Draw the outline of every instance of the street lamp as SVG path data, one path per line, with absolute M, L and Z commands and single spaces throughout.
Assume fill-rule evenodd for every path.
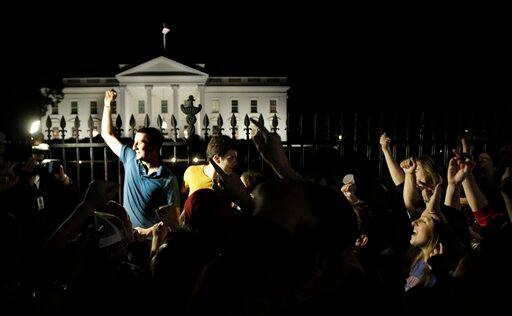
M 32 136 L 32 137 L 37 133 L 39 132 L 41 127 L 41 123 L 40 120 L 36 120 L 32 122 L 30 127 L 29 132 Z

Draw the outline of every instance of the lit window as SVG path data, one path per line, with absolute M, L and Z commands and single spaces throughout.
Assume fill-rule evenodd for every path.
M 90 114 L 97 114 L 97 101 L 91 101 L 90 104 Z
M 78 114 L 78 102 L 76 101 L 71 101 L 71 114 L 76 114 L 74 115 Z
M 168 113 L 168 101 L 166 100 L 162 100 L 161 103 L 161 113 Z
M 274 100 L 270 100 L 270 113 L 277 113 L 277 100 L 273 99 Z
M 145 101 L 143 100 L 139 100 L 138 103 L 138 113 L 141 114 L 145 113 Z
M 251 100 L 250 103 L 250 112 L 253 113 L 257 113 L 258 111 L 257 106 L 258 106 L 257 102 L 258 104 L 257 100 Z
M 230 112 L 234 113 L 238 113 L 238 100 L 233 100 L 231 101 L 232 111 Z

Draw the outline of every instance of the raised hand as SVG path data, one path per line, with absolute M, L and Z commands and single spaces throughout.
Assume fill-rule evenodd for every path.
M 466 177 L 470 171 L 469 159 L 466 159 L 466 161 L 462 161 L 454 157 L 449 162 L 447 173 L 447 180 L 449 185 L 457 185 L 461 184 Z
M 441 184 L 437 184 L 432 195 L 427 203 L 425 211 L 427 211 L 433 213 L 439 213 L 441 208 L 441 197 L 442 193 Z
M 341 187 L 341 191 L 349 202 L 349 203 L 353 204 L 359 201 L 355 194 L 355 188 L 356 190 L 355 184 L 351 182 L 346 184 Z
M 112 89 L 105 92 L 104 103 L 105 106 L 111 106 L 111 103 L 115 101 L 117 97 L 117 92 L 114 90 Z
M 59 172 L 54 174 L 53 173 L 53 177 L 65 185 L 69 185 L 70 183 L 69 177 L 65 174 L 64 169 L 62 165 L 59 165 Z
M 287 157 L 281 142 L 280 136 L 275 133 L 271 133 L 261 124 L 258 121 L 251 118 L 251 121 L 258 129 L 257 133 L 253 136 L 253 141 L 258 151 L 265 161 L 270 164 L 279 177 L 297 180 L 301 178 L 293 169 L 290 165 Z
M 216 171 L 219 183 L 219 187 L 224 190 L 232 201 L 239 206 L 245 209 L 252 210 L 253 208 L 253 200 L 249 193 L 247 189 L 240 179 L 241 178 L 233 173 L 228 175 L 217 165 L 213 159 L 210 159 L 210 162 Z
M 403 169 L 406 174 L 413 174 L 417 166 L 415 159 L 411 157 L 411 158 L 406 159 L 404 160 L 400 163 L 400 167 Z
M 379 142 L 383 151 L 389 151 L 390 149 L 391 138 L 384 132 L 380 137 Z
M 169 205 L 163 205 L 156 209 L 156 213 L 159 219 L 166 225 L 173 230 L 177 229 L 180 226 L 178 217 L 179 217 L 178 211 L 175 206 Z

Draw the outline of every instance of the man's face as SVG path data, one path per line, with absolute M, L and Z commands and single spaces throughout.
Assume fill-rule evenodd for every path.
M 151 147 L 149 143 L 147 134 L 143 133 L 136 133 L 134 140 L 134 143 L 132 147 L 136 154 L 136 159 L 144 161 L 148 159 L 151 155 Z
M 230 174 L 232 173 L 234 168 L 236 167 L 237 161 L 237 151 L 232 149 L 233 150 L 229 150 L 224 156 L 220 157 L 219 155 L 217 160 L 216 158 L 216 162 L 225 173 Z

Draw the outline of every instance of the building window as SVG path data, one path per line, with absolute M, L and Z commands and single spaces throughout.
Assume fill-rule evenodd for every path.
M 211 113 L 219 113 L 220 107 L 220 103 L 219 99 L 212 99 L 211 103 L 212 109 Z
M 138 103 L 138 113 L 141 114 L 145 113 L 145 101 L 143 100 L 139 100 Z
M 231 100 L 231 112 L 234 113 L 238 113 L 238 100 Z
M 112 102 L 111 105 L 111 114 L 117 114 L 117 102 Z
M 54 115 L 58 114 L 58 104 L 54 104 L 50 107 L 52 107 L 51 110 L 51 114 L 56 114 Z
M 90 114 L 98 114 L 97 111 L 97 101 L 91 101 L 90 104 Z
M 277 113 L 277 100 L 273 99 L 271 100 L 270 101 L 270 113 Z
M 162 100 L 161 103 L 161 113 L 168 113 L 168 101 L 166 100 Z
M 250 103 L 250 112 L 252 113 L 256 113 L 258 112 L 257 105 L 257 100 L 251 100 Z
M 73 114 L 77 115 L 78 113 L 78 101 L 71 101 L 71 112 L 72 116 Z

